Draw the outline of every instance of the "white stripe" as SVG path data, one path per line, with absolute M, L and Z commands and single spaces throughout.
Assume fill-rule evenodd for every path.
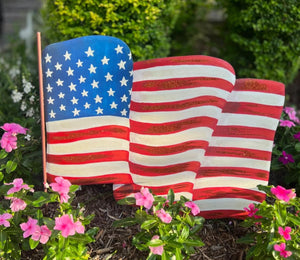
M 133 81 L 136 82 L 150 80 L 154 80 L 171 79 L 178 78 L 201 77 L 207 77 L 218 78 L 223 79 L 230 82 L 231 84 L 235 84 L 235 80 L 236 78 L 234 74 L 228 70 L 222 67 L 213 66 L 209 65 L 167 65 L 165 66 L 159 66 L 143 69 L 135 70 L 134 73 Z
M 217 124 L 218 125 L 231 125 L 240 126 L 255 127 L 268 129 L 273 130 L 275 130 L 278 124 L 278 119 L 276 119 L 264 116 L 249 115 L 241 114 L 223 113 Z
M 201 215 L 201 211 L 220 210 L 242 210 L 246 207 L 248 207 L 250 203 L 259 203 L 256 201 L 239 198 L 221 198 L 219 199 L 210 199 L 200 200 L 194 201 L 196 205 L 200 208 L 200 213 Z
M 265 105 L 275 106 L 279 106 L 283 105 L 285 96 L 280 95 L 276 94 L 259 92 L 251 91 L 232 91 L 230 95 L 229 94 L 228 102 L 247 102 Z
M 108 174 L 126 173 L 130 174 L 128 162 L 120 161 L 116 161 L 112 162 L 108 162 L 94 163 L 87 164 L 67 165 L 63 165 L 51 163 L 47 163 L 46 167 L 48 173 L 64 177 L 93 177 L 100 176 Z
M 211 128 L 205 127 L 197 127 L 199 128 L 194 128 L 185 130 L 180 132 L 171 134 L 155 135 L 147 135 L 139 134 L 131 132 L 130 135 L 130 142 L 144 145 L 153 146 L 165 146 L 172 145 L 176 144 L 193 140 L 209 140 L 207 139 L 211 137 L 213 131 Z
M 201 116 L 205 116 L 215 118 L 219 118 L 217 117 L 221 115 L 221 110 L 219 107 L 213 106 L 200 106 L 178 111 L 174 111 L 158 112 L 157 111 L 151 112 L 136 112 L 132 110 L 130 112 L 130 119 L 140 122 L 151 123 L 164 123 L 182 120 L 189 118 L 193 118 L 198 115 Z
M 99 116 L 97 117 L 90 117 L 71 119 L 61 120 L 46 122 L 46 128 L 48 133 L 54 132 L 67 131 L 71 131 L 82 130 L 95 127 L 99 127 L 109 125 L 115 125 L 129 127 L 129 120 L 128 118 L 113 116 Z
M 129 153 L 129 161 L 130 161 L 134 163 L 146 166 L 167 166 L 193 161 L 202 161 L 204 154 L 205 150 L 203 149 L 193 149 L 195 150 L 191 150 L 180 153 L 170 155 L 166 155 L 162 156 L 163 155 L 152 156 L 139 154 L 132 152 Z
M 194 189 L 212 188 L 217 187 L 235 187 L 254 190 L 258 191 L 257 185 L 261 184 L 262 185 L 267 185 L 268 182 L 256 179 L 247 178 L 231 177 L 223 177 L 219 176 L 221 177 L 214 177 L 198 178 L 195 180 L 195 184 Z
M 209 146 L 212 147 L 227 147 L 242 148 L 260 150 L 269 152 L 272 149 L 273 145 L 273 141 L 262 139 L 248 138 L 228 137 L 223 137 L 212 136 L 211 141 L 210 139 Z
M 69 154 L 80 153 L 89 153 L 109 151 L 120 150 L 124 150 L 129 151 L 129 141 L 127 140 L 115 138 L 105 137 L 101 138 L 95 138 L 67 143 L 53 144 L 47 144 L 47 152 L 48 154 L 57 155 Z
M 153 103 L 168 102 L 173 102 L 185 100 L 197 97 L 206 96 L 214 96 L 219 98 L 226 99 L 229 94 L 229 92 L 225 90 L 217 88 L 211 87 L 199 87 L 195 88 L 175 89 L 170 90 L 148 91 L 133 91 L 132 94 L 131 100 L 135 102 Z
M 227 157 L 209 156 L 205 156 L 202 163 L 201 167 L 238 167 L 236 168 L 242 167 L 254 169 L 265 170 L 269 171 L 270 167 L 270 162 L 268 159 L 267 161 L 263 160 L 251 159 L 247 158 Z

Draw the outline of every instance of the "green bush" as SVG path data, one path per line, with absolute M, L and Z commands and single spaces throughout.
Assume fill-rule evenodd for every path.
M 47 0 L 43 9 L 42 13 L 46 28 L 46 35 L 50 42 L 55 42 L 88 35 L 103 35 L 114 36 L 123 40 L 130 48 L 133 54 L 135 60 L 140 60 L 168 56 L 170 49 L 170 34 L 180 11 L 180 8 L 184 2 L 183 0 L 84 0 L 74 0 L 70 1 L 64 0 Z
M 227 59 L 233 66 L 237 73 L 238 77 L 251 77 L 268 79 L 280 81 L 286 84 L 291 82 L 294 78 L 300 66 L 300 1 L 296 0 L 276 1 L 278 0 L 236 0 L 232 1 L 222 0 L 216 0 L 225 11 L 227 16 L 226 21 L 226 30 L 224 34 L 226 38 L 226 45 L 223 49 L 224 53 L 223 58 Z

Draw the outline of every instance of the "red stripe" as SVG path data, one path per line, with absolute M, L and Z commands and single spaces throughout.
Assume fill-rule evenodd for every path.
M 210 147 L 212 146 L 208 147 L 206 151 L 205 156 L 217 156 L 232 157 L 236 157 L 249 158 L 263 160 L 270 160 L 271 158 L 272 153 L 268 151 L 264 151 L 251 149 L 244 148 L 228 147 Z
M 86 185 L 103 184 L 107 184 L 116 183 L 120 182 L 125 184 L 127 183 L 131 183 L 133 182 L 131 176 L 127 173 L 116 173 L 112 174 L 98 176 L 88 177 L 63 177 L 64 179 L 68 179 L 72 184 L 77 185 Z M 58 177 L 58 176 L 47 173 L 47 181 L 50 183 L 55 182 L 55 178 Z M 101 174 L 101 172 L 98 173 Z
M 241 219 L 245 219 L 248 215 L 248 213 L 242 210 L 212 210 L 208 211 L 200 211 L 199 217 L 200 215 L 206 219 L 215 219 L 226 218 Z
M 177 111 L 186 109 L 194 107 L 205 106 L 216 106 L 222 108 L 226 102 L 225 100 L 214 96 L 200 96 L 202 97 L 198 97 L 174 102 L 152 103 L 139 103 L 132 101 L 131 102 L 130 109 L 137 112 L 144 112 L 165 111 Z
M 221 67 L 226 69 L 235 74 L 235 72 L 232 66 L 227 62 L 221 59 L 220 59 L 213 57 L 202 55 L 194 55 L 190 56 L 182 56 L 172 57 L 160 58 L 143 61 L 138 62 L 134 62 L 133 66 L 134 70 L 136 70 L 154 67 L 158 66 L 175 65 L 204 65 Z
M 47 161 L 50 163 L 60 164 L 73 165 L 81 164 L 94 163 L 100 162 L 121 161 L 128 161 L 128 156 L 129 152 L 128 151 L 120 150 L 117 150 L 113 151 L 107 151 L 95 153 L 78 154 L 74 154 L 56 155 L 47 154 Z
M 252 138 L 263 139 L 273 141 L 274 135 L 275 134 L 274 130 L 271 130 L 263 128 L 256 127 L 240 126 L 228 125 L 224 126 L 222 125 L 218 125 L 213 133 L 213 136 L 235 137 L 248 138 Z
M 255 103 L 239 102 L 227 102 L 224 107 L 222 113 L 229 113 L 246 114 L 262 116 L 274 118 L 278 119 L 280 116 L 282 111 L 282 107 L 278 106 L 272 106 L 259 104 Z
M 48 132 L 47 135 L 47 143 L 51 144 L 60 143 L 64 143 L 77 141 L 94 138 L 107 137 L 113 137 L 128 140 L 129 138 L 129 128 L 127 127 L 111 125 L 106 126 L 92 128 L 89 128 L 81 130 L 74 131 L 56 132 Z
M 217 177 L 225 177 L 223 176 L 232 177 L 236 177 L 249 178 L 262 180 L 266 181 L 269 177 L 269 171 L 265 170 L 261 170 L 249 168 L 237 167 L 215 167 L 211 166 L 213 167 L 201 167 L 198 173 L 196 178 Z
M 168 79 L 152 80 L 148 80 L 136 82 L 133 83 L 133 91 L 138 93 L 138 91 L 160 91 L 164 90 L 185 89 L 191 89 L 195 88 L 204 87 L 216 88 L 228 91 L 228 92 L 232 91 L 233 87 L 231 83 L 223 79 L 206 77 L 192 77 L 188 78 L 178 78 Z
M 243 79 L 237 79 L 234 88 L 234 90 L 249 91 L 256 92 L 260 92 L 276 94 L 284 96 L 285 94 L 285 88 L 284 84 L 279 82 L 269 80 L 257 79 L 245 78 Z
M 130 162 L 129 161 L 130 171 L 132 172 L 139 175 L 144 176 L 151 176 L 156 177 L 154 176 L 170 175 L 182 172 L 188 171 L 197 172 L 200 166 L 200 163 L 195 161 L 189 161 L 191 162 L 187 162 L 173 165 L 165 166 L 146 166 L 137 164 Z
M 217 123 L 217 119 L 203 116 L 204 117 L 198 117 L 190 118 L 178 121 L 171 122 L 158 124 L 153 123 L 137 122 L 139 121 L 130 120 L 130 131 L 134 133 L 144 134 L 151 135 L 157 135 L 174 133 L 182 131 L 193 128 L 202 127 L 208 127 L 214 129 Z
M 265 193 L 260 192 L 236 187 L 211 187 L 213 188 L 208 188 L 194 189 L 193 194 L 193 200 L 215 199 L 228 198 L 237 198 L 241 199 L 254 200 L 259 202 L 265 199 Z

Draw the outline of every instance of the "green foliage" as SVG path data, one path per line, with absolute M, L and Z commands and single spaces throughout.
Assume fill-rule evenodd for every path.
M 236 70 L 238 77 L 251 77 L 267 79 L 279 81 L 286 84 L 291 82 L 294 78 L 300 66 L 300 2 L 297 0 L 290 0 L 282 1 L 270 0 L 266 1 L 260 0 L 236 0 L 232 1 L 222 0 L 218 0 L 222 8 L 224 8 L 227 16 L 226 21 L 226 29 L 224 32 L 227 42 L 226 46 L 223 50 L 224 54 L 223 58 L 228 60 Z
M 179 14 L 180 8 L 184 1 L 180 0 L 154 0 L 150 1 L 142 0 L 76 0 L 72 1 L 60 0 L 47 0 L 43 11 L 43 15 L 46 26 L 46 36 L 53 42 L 61 41 L 82 36 L 91 35 L 101 35 L 114 36 L 124 41 L 130 48 L 136 61 L 140 60 L 158 57 L 163 57 L 169 55 L 170 45 L 170 38 L 169 36 Z

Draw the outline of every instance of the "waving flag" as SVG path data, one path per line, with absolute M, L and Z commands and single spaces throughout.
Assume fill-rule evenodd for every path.
M 130 51 L 127 45 L 117 38 L 104 36 L 88 36 L 49 45 L 43 51 L 43 72 L 45 100 L 44 99 L 47 137 L 47 173 L 50 180 L 57 176 L 62 176 L 69 179 L 74 183 L 86 184 L 93 183 L 111 183 L 115 179 L 123 183 L 131 183 L 128 162 L 129 140 L 129 107 L 131 96 L 133 69 L 133 64 Z

